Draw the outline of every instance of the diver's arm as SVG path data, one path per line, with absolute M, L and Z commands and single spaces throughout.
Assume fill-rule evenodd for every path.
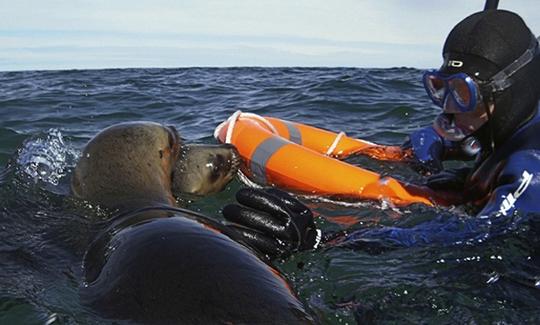
M 386 227 L 371 229 L 359 230 L 351 234 L 342 240 L 343 245 L 361 248 L 374 246 L 389 247 L 403 247 L 437 245 L 448 245 L 482 241 L 490 237 L 497 236 L 513 230 L 524 221 L 528 213 L 532 212 L 536 213 L 540 212 L 540 151 L 525 151 L 514 154 L 508 161 L 499 175 L 494 189 L 488 202 L 476 217 L 464 218 L 448 214 L 439 216 L 435 219 L 410 228 Z
M 392 248 L 437 245 L 446 246 L 456 244 L 461 244 L 467 242 L 481 241 L 487 238 L 490 233 L 490 223 L 489 219 L 472 218 L 464 219 L 454 215 L 440 215 L 437 218 L 410 228 L 387 227 L 359 230 L 349 235 L 340 241 L 340 245 L 353 248 L 364 249 L 369 249 L 373 247 Z
M 450 213 L 444 213 L 433 219 L 410 228 L 388 227 L 362 229 L 346 235 L 335 237 L 326 245 L 337 245 L 369 250 L 373 249 L 436 245 L 444 246 L 482 241 L 494 236 L 503 234 L 514 229 L 521 223 L 528 212 L 540 212 L 540 151 L 523 151 L 513 155 L 500 173 L 489 201 L 477 216 L 464 218 Z M 314 248 L 319 242 L 320 235 L 313 222 L 313 217 L 308 208 L 287 194 L 278 190 L 262 190 L 245 189 L 236 196 L 240 204 L 236 204 L 224 209 L 225 218 L 241 226 L 235 226 L 252 246 L 272 257 L 285 256 L 295 251 Z

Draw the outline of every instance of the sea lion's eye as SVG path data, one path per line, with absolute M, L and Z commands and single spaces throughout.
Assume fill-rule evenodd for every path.
M 161 160 L 163 157 L 163 150 L 159 150 L 159 155 Z
M 211 171 L 210 176 L 211 181 L 215 182 L 220 176 L 219 169 L 215 166 L 214 166 Z
M 214 165 L 217 167 L 215 168 L 220 168 L 224 166 L 226 163 L 226 159 L 221 155 L 217 155 L 215 158 Z

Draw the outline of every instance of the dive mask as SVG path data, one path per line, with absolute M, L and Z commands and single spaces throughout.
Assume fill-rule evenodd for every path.
M 425 88 L 433 103 L 442 108 L 443 112 L 435 120 L 433 126 L 439 135 L 450 141 L 461 141 L 469 136 L 487 122 L 490 115 L 491 105 L 493 94 L 504 91 L 511 86 L 513 81 L 511 77 L 518 71 L 540 54 L 537 39 L 532 35 L 529 48 L 518 58 L 486 81 L 478 80 L 463 72 L 447 75 L 437 70 L 424 72 L 423 83 Z
M 485 101 L 483 95 L 496 93 L 503 91 L 512 85 L 512 75 L 532 61 L 534 57 L 540 53 L 538 46 L 538 40 L 532 35 L 529 48 L 518 58 L 486 81 L 477 80 L 463 72 L 455 74 L 449 75 L 444 74 L 437 70 L 427 71 L 423 77 L 423 84 L 429 96 L 435 105 L 443 108 L 443 112 L 449 114 L 455 114 L 475 111 L 478 103 Z

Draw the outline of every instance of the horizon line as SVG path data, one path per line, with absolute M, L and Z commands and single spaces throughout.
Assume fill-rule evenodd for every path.
M 152 70 L 163 70 L 186 69 L 347 69 L 370 70 L 390 70 L 401 69 L 416 70 L 421 71 L 433 68 L 423 68 L 407 66 L 379 67 L 340 66 L 342 65 L 330 66 L 301 66 L 293 65 L 289 66 L 285 65 L 281 66 L 246 65 L 245 66 L 241 65 L 220 66 L 216 65 L 202 65 L 198 66 L 194 65 L 192 66 L 161 66 L 163 67 L 155 66 L 144 66 L 122 67 L 97 67 L 75 68 L 37 68 L 39 69 L 26 68 L 14 70 L 0 70 L 0 73 L 25 72 L 55 72 L 78 71 L 88 71 L 86 70 L 94 71 L 117 70 L 135 70 L 139 69 Z

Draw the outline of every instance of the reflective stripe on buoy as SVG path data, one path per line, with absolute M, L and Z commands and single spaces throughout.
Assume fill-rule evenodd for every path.
M 283 121 L 287 128 L 289 133 L 289 140 L 294 143 L 301 145 L 302 145 L 302 136 L 300 131 L 297 127 L 297 126 L 292 123 L 287 121 Z
M 257 181 L 263 184 L 267 184 L 267 164 L 271 157 L 281 148 L 289 143 L 288 141 L 282 138 L 278 137 L 270 137 L 259 144 L 255 150 L 251 158 L 250 168 Z

